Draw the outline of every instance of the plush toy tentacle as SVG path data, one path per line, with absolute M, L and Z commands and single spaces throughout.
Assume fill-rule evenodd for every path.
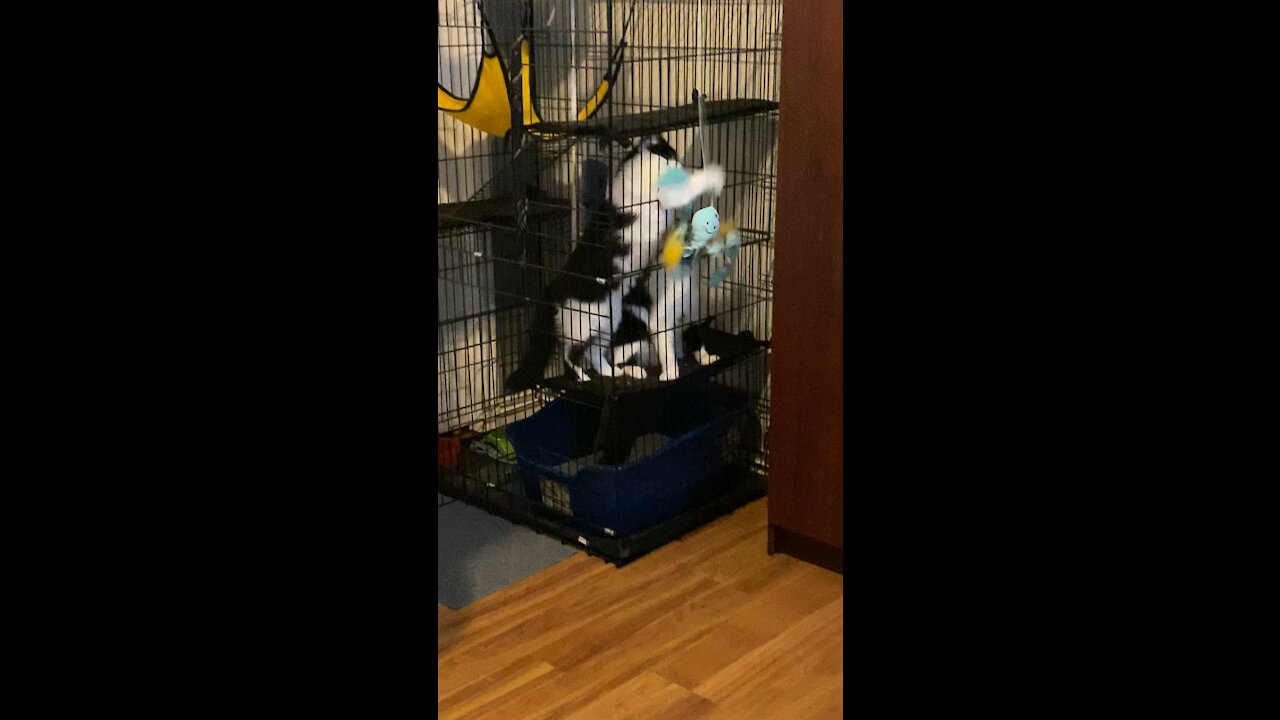
M 712 250 L 708 244 L 708 252 L 712 254 L 723 252 L 724 263 L 712 275 L 709 281 L 710 287 L 718 287 L 727 277 L 731 273 L 741 248 L 741 233 L 734 224 L 726 222 L 720 229 L 717 235 L 717 250 Z

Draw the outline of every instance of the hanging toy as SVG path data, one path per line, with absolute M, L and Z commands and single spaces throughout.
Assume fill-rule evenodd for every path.
M 675 279 L 680 280 L 687 276 L 692 270 L 699 252 L 704 250 L 720 228 L 720 222 L 718 211 L 713 207 L 705 207 L 694 214 L 689 224 L 689 241 L 682 252 L 682 259 L 692 259 L 687 263 L 682 263 L 677 266 L 672 273 Z
M 724 262 L 710 277 L 709 286 L 715 288 L 722 284 L 732 270 L 740 251 L 741 235 L 735 224 L 728 222 L 721 226 L 717 239 L 718 246 L 714 247 L 708 246 L 708 255 L 714 255 L 723 251 Z
M 733 222 L 721 223 L 718 211 L 712 205 L 692 214 L 692 202 L 699 194 L 708 193 L 717 194 L 724 185 L 724 172 L 718 167 L 712 166 L 703 171 L 689 172 L 679 167 L 668 168 L 657 180 L 659 205 L 668 209 L 676 206 L 676 221 L 667 228 L 662 257 L 664 266 L 677 279 L 684 279 L 692 270 L 697 257 L 723 254 L 725 263 L 712 274 L 709 285 L 716 288 L 726 279 L 736 260 L 741 243 L 740 233 Z
M 659 206 L 664 209 L 676 208 L 676 217 L 674 222 L 668 226 L 665 232 L 665 242 L 662 255 L 664 267 L 670 272 L 675 268 L 683 257 L 689 228 L 689 220 L 692 209 L 692 197 L 687 194 L 691 174 L 683 168 L 678 166 L 669 168 L 660 175 L 657 182 L 657 190 Z
M 705 97 L 695 89 L 692 96 L 699 113 L 699 136 L 704 170 L 689 172 L 680 167 L 672 167 L 663 172 L 656 183 L 659 206 L 665 209 L 676 208 L 676 221 L 667 229 L 662 256 L 664 267 L 679 281 L 691 273 L 700 255 L 713 256 L 723 253 L 725 263 L 713 273 L 709 283 L 711 287 L 717 287 L 726 279 L 736 260 L 741 243 L 740 234 L 733 222 L 727 222 L 722 226 L 718 211 L 710 206 L 693 213 L 691 204 L 701 194 L 717 196 L 724 187 L 725 175 L 723 168 L 706 162 L 705 115 Z
M 657 184 L 659 206 L 665 209 L 675 208 L 676 219 L 667 229 L 663 254 L 663 263 L 669 272 L 675 269 L 681 260 L 693 257 L 697 250 L 706 244 L 719 226 L 719 217 L 714 208 L 704 208 L 696 214 L 692 212 L 692 201 L 703 193 L 718 194 L 724 183 L 724 171 L 718 167 L 713 166 L 703 170 L 690 172 L 681 167 L 668 168 L 658 179 Z
M 704 248 L 716 235 L 721 225 L 718 212 L 713 206 L 708 206 L 693 214 L 691 225 L 691 240 L 685 256 L 690 256 L 695 252 Z

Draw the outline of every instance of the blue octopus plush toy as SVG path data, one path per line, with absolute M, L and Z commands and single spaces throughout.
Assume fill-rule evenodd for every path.
M 701 173 L 694 175 L 679 167 L 668 168 L 658 179 L 658 194 L 660 206 L 676 208 L 676 220 L 667 230 L 662 262 L 676 280 L 688 276 L 699 257 L 722 255 L 725 262 L 711 275 L 709 286 L 718 287 L 731 272 L 740 250 L 741 234 L 732 222 L 722 223 L 715 207 L 707 207 L 692 213 L 692 202 L 698 195 L 723 186 L 723 171 L 714 166 Z

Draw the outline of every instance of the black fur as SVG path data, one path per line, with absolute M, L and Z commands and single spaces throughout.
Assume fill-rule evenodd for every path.
M 633 287 L 623 298 L 623 318 L 614 332 L 611 347 L 617 347 L 628 343 L 648 340 L 651 334 L 649 326 L 636 314 L 628 310 L 629 307 L 641 307 L 649 309 L 652 313 L 653 300 L 647 288 L 647 276 L 641 276 Z M 660 374 L 662 369 L 660 364 L 645 366 L 646 373 L 650 378 Z M 619 367 L 640 365 L 634 353 L 632 356 L 619 363 Z
M 646 340 L 649 336 L 649 328 L 637 315 L 627 312 L 614 332 L 612 345 L 619 346 L 630 342 Z M 647 289 L 647 281 L 642 277 L 623 298 L 623 304 L 624 308 L 628 306 L 649 308 L 653 305 L 653 300 Z
M 714 315 L 702 321 L 690 325 L 685 328 L 682 337 L 684 356 L 691 359 L 700 349 L 707 348 L 706 333 L 714 320 Z M 711 352 L 709 347 L 707 352 Z
M 508 393 L 533 388 L 541 378 L 548 362 L 555 351 L 558 340 L 555 333 L 555 317 L 559 307 L 564 306 L 571 299 L 588 302 L 597 302 L 607 299 L 610 290 L 618 287 L 618 280 L 614 275 L 614 259 L 628 254 L 619 232 L 634 222 L 635 216 L 606 204 L 591 211 L 581 238 L 562 270 L 544 290 L 531 319 L 529 347 L 522 356 L 515 371 L 506 379 L 505 386 Z M 594 278 L 607 278 L 607 283 L 602 285 Z
M 678 162 L 678 155 L 674 149 L 660 136 L 656 135 L 650 135 L 645 137 L 631 149 L 623 159 L 623 165 L 643 150 L 647 150 L 670 161 Z

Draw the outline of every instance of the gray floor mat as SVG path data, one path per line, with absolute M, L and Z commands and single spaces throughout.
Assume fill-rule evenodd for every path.
M 453 502 L 438 508 L 438 602 L 452 609 L 458 609 L 507 587 L 578 552 L 576 548 L 460 502 Z

